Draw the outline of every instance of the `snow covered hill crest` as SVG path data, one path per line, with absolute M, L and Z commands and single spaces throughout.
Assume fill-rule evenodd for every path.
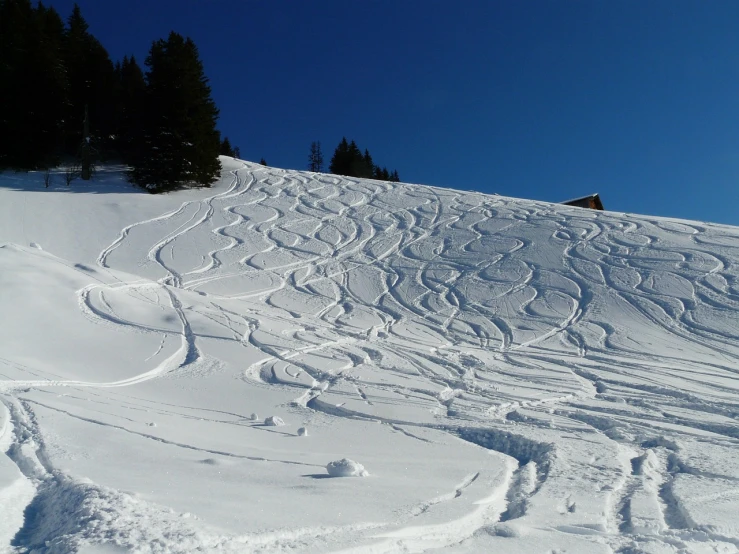
M 213 188 L 154 197 L 125 188 L 113 169 L 90 188 L 39 190 L 32 176 L 0 175 L 0 447 L 0 544 L 14 552 L 522 552 L 738 552 L 739 540 L 739 228 L 611 213 L 453 190 L 276 169 L 222 157 L 223 175 Z

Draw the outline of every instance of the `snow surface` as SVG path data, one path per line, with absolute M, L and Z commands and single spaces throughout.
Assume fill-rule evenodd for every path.
M 623 553 L 738 552 L 739 546 L 739 228 L 613 213 L 445 189 L 281 170 L 224 158 L 223 175 L 213 188 L 152 196 L 127 186 L 118 168 L 105 168 L 94 182 L 44 188 L 42 174 L 2 174 L 0 180 L 0 448 L 0 542 L 9 551 L 67 552 L 511 552 Z M 344 458 L 361 461 L 372 473 L 365 479 L 328 479 L 327 463 Z M 255 414 L 279 414 L 286 427 L 268 426 Z M 310 427 L 310 436 L 298 437 L 299 427 Z
M 331 462 L 326 467 L 327 472 L 330 477 L 365 477 L 369 475 L 362 464 L 346 458 Z

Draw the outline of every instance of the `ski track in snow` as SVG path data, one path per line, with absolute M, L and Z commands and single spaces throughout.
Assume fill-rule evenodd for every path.
M 202 334 L 192 321 L 202 318 L 224 333 L 216 338 L 262 352 L 261 358 L 243 370 L 240 378 L 255 386 L 295 389 L 293 405 L 337 417 L 385 422 L 409 440 L 428 441 L 416 430 L 436 428 L 504 456 L 511 468 L 474 513 L 448 523 L 413 523 L 440 505 L 453 502 L 478 480 L 479 473 L 470 474 L 457 488 L 411 509 L 401 528 L 343 528 L 337 533 L 369 541 L 358 552 L 420 551 L 451 546 L 474 551 L 477 540 L 514 540 L 526 525 L 584 540 L 584 552 L 594 545 L 625 553 L 659 542 L 665 552 L 690 551 L 692 542 L 709 542 L 731 551 L 739 545 L 739 535 L 696 520 L 681 487 L 686 475 L 732 482 L 739 489 L 737 466 L 712 473 L 690 468 L 690 445 L 709 444 L 735 456 L 739 443 L 739 231 L 726 227 L 608 213 L 436 188 L 279 170 L 244 163 L 224 192 L 128 227 L 98 257 L 98 265 L 138 275 L 143 267 L 156 281 L 92 285 L 79 292 L 80 309 L 96 322 L 163 336 L 178 337 L 180 348 L 149 372 L 108 383 L 38 379 L 0 383 L 16 429 L 10 455 L 26 477 L 36 483 L 38 510 L 54 511 L 54 499 L 78 494 L 125 505 L 117 493 L 67 479 L 48 465 L 43 452 L 41 434 L 32 421 L 34 402 L 18 399 L 23 390 L 35 387 L 114 389 L 165 376 L 175 378 L 203 360 Z M 114 293 L 134 295 L 177 314 L 178 329 L 165 329 L 117 314 Z M 203 548 L 277 548 L 267 537 L 191 538 Z M 41 531 L 24 527 L 17 546 L 34 547 Z M 290 332 L 274 333 L 264 314 L 289 324 Z M 71 530 L 53 530 L 63 552 Z M 599 444 L 602 460 L 586 443 Z M 122 263 L 135 253 L 137 266 Z M 309 532 L 295 529 L 296 540 Z

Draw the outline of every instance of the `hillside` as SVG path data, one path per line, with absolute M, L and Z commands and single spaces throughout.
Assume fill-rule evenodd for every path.
M 44 188 L 39 175 L 0 174 L 0 444 L 7 455 L 0 457 L 0 544 L 19 552 L 412 552 L 603 553 L 738 552 L 739 540 L 739 228 L 607 212 L 453 190 L 276 169 L 222 157 L 224 174 L 214 188 L 153 196 L 130 189 L 112 167 L 91 184 Z M 331 479 L 325 466 L 344 457 L 364 465 L 367 477 Z M 286 425 L 267 425 L 274 415 Z

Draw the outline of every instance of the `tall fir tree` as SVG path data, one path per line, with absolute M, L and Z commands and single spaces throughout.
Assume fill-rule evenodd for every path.
M 91 139 L 98 150 L 109 148 L 116 129 L 115 94 L 116 81 L 115 68 L 106 50 L 101 44 L 89 31 L 89 27 L 79 7 L 76 3 L 68 19 L 64 43 L 64 55 L 69 87 L 69 99 L 67 113 L 65 119 L 65 150 L 68 155 L 76 156 L 82 142 L 83 126 L 86 108 L 88 113 Z
M 146 59 L 147 94 L 144 106 L 142 126 L 142 155 L 134 165 L 132 175 L 133 181 L 153 192 L 170 190 L 183 186 L 209 186 L 219 174 L 221 166 L 218 157 L 220 146 L 220 133 L 215 129 L 219 111 L 211 97 L 211 91 L 196 46 L 192 40 L 172 32 L 166 40 L 162 39 L 154 42 Z
M 349 145 L 348 155 L 349 165 L 349 172 L 347 176 L 362 177 L 364 172 L 365 167 L 364 158 L 359 148 L 353 139 Z
M 122 161 L 131 164 L 135 163 L 141 153 L 140 145 L 142 140 L 142 115 L 146 98 L 146 84 L 143 72 L 134 57 L 124 56 L 122 62 L 116 66 L 117 80 L 117 112 L 115 138 L 116 136 L 116 149 Z
M 34 9 L 29 0 L 0 0 L 0 129 L 0 167 L 10 167 L 18 169 L 32 169 L 53 164 L 63 113 L 66 91 L 65 73 L 61 55 L 63 24 L 56 11 L 40 4 Z
M 323 156 L 321 149 L 320 141 L 313 141 L 311 144 L 309 158 L 309 170 L 315 172 L 322 172 L 324 163 Z
M 374 170 L 375 165 L 374 165 L 372 157 L 366 148 L 363 157 L 363 162 L 361 166 L 361 171 L 359 176 L 367 178 L 373 178 Z
M 61 144 L 63 133 L 64 114 L 69 90 L 64 59 L 64 24 L 58 12 L 52 7 L 46 7 L 39 1 L 36 10 L 39 32 L 39 40 L 36 44 L 38 64 L 42 71 L 41 82 L 36 85 L 40 88 L 38 102 L 33 106 L 38 115 L 38 125 L 35 130 L 39 135 L 36 145 L 43 166 L 48 167 L 55 164 L 61 151 Z

